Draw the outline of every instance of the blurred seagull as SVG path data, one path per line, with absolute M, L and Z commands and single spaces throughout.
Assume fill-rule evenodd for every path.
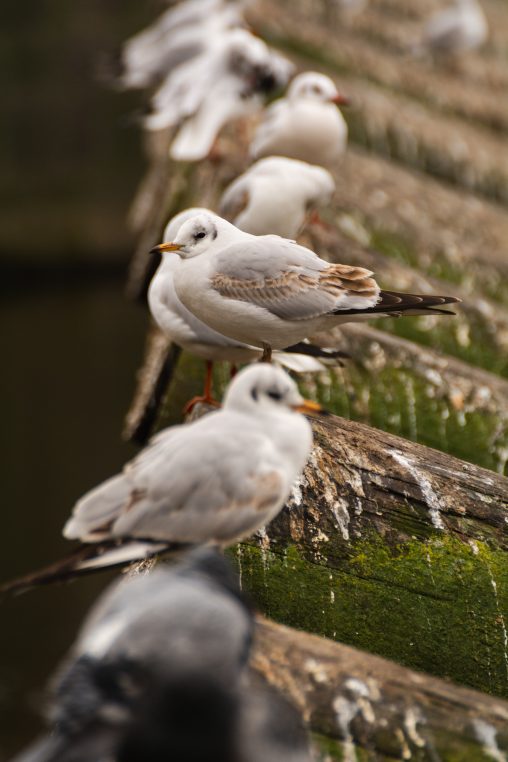
M 208 155 L 219 132 L 227 122 L 247 116 L 261 108 L 265 96 L 286 85 L 292 73 L 293 66 L 286 58 L 267 47 L 264 42 L 242 29 L 232 29 L 212 39 L 203 53 L 171 72 L 152 99 L 152 113 L 146 117 L 144 124 L 147 129 L 155 130 L 173 127 L 179 128 L 169 151 L 174 160 L 197 161 Z
M 244 231 L 255 235 L 274 234 L 293 239 L 297 236 L 304 224 L 309 209 L 329 203 L 335 190 L 335 181 L 326 169 L 293 159 L 276 156 L 257 161 L 244 173 L 230 184 L 221 198 L 220 209 L 222 216 L 232 221 L 234 225 Z
M 163 759 L 200 761 L 206 759 L 237 760 L 237 726 L 239 718 L 240 681 L 245 671 L 253 635 L 253 615 L 240 590 L 237 579 L 225 559 L 212 549 L 199 549 L 172 568 L 162 565 L 150 573 L 137 575 L 110 586 L 92 608 L 56 681 L 52 717 L 53 732 L 18 758 L 18 762 L 86 762 L 108 760 L 149 762 Z
M 214 362 L 225 361 L 233 364 L 250 362 L 260 358 L 262 354 L 262 349 L 232 339 L 214 330 L 200 320 L 182 304 L 176 293 L 174 286 L 174 273 L 181 264 L 180 258 L 163 252 L 162 262 L 151 282 L 148 292 L 148 303 L 152 316 L 162 332 L 183 349 L 205 360 L 207 364 L 204 392 L 201 396 L 192 398 L 185 409 L 188 413 L 197 402 L 215 403 L 212 394 L 212 370 Z M 338 359 L 343 353 L 330 351 L 311 345 L 302 343 L 287 351 L 274 353 L 274 361 L 295 372 L 319 372 L 325 369 L 323 362 L 328 360 L 337 363 Z M 212 218 L 221 219 L 204 208 L 191 208 L 180 213 L 170 220 L 164 232 L 163 239 L 170 242 L 174 239 L 183 223 L 196 215 L 205 213 Z
M 271 350 L 290 346 L 308 337 L 347 322 L 363 321 L 372 317 L 407 314 L 411 315 L 450 314 L 440 306 L 459 301 L 456 297 L 410 294 L 381 290 L 369 271 L 361 267 L 330 263 L 321 259 L 313 252 L 290 240 L 276 236 L 255 236 L 245 233 L 221 218 L 202 214 L 183 223 L 174 242 L 161 245 L 160 251 L 174 252 L 183 260 L 174 273 L 175 291 L 181 302 L 201 320 L 214 329 L 237 340 L 265 349 L 263 360 L 271 358 Z
M 269 364 L 256 364 L 243 369 L 233 380 L 226 391 L 223 408 L 192 423 L 166 429 L 154 437 L 146 448 L 124 467 L 123 471 L 92 490 L 78 501 L 62 532 L 66 538 L 80 540 L 83 544 L 74 554 L 46 569 L 3 586 L 1 592 L 19 591 L 43 582 L 64 579 L 82 571 L 139 560 L 178 546 L 205 544 L 229 545 L 251 534 L 272 520 L 285 503 L 295 480 L 302 472 L 312 445 L 312 429 L 302 413 L 314 413 L 322 409 L 317 404 L 302 398 L 293 380 L 281 369 Z
M 150 26 L 125 42 L 120 53 L 120 73 L 118 79 L 120 85 L 125 88 L 146 88 L 159 83 L 176 67 L 202 54 L 211 40 L 226 30 L 245 26 L 242 4 L 237 2 L 226 2 L 222 0 L 188 0 L 172 8 L 168 9 Z
M 348 100 L 338 92 L 334 83 L 328 76 L 315 72 L 305 72 L 295 77 L 291 84 L 285 97 L 276 101 L 267 108 L 263 119 L 255 134 L 251 147 L 251 155 L 256 158 L 279 155 L 301 160 L 315 165 L 328 166 L 334 164 L 345 150 L 347 141 L 347 125 L 337 106 L 341 104 L 347 104 Z
M 432 15 L 425 26 L 422 39 L 414 48 L 415 55 L 420 55 L 426 51 L 439 55 L 452 55 L 457 54 L 478 48 L 485 42 L 488 36 L 488 26 L 486 18 L 481 6 L 477 0 L 455 0 L 453 5 Z

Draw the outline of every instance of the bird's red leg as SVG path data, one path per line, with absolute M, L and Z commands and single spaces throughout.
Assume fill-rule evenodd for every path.
M 220 403 L 212 397 L 213 361 L 206 361 L 206 371 L 203 395 L 193 397 L 185 406 L 183 412 L 185 416 L 191 413 L 196 404 L 203 403 L 216 407 L 220 407 Z
M 230 379 L 233 379 L 236 375 L 238 371 L 238 369 L 236 365 L 235 364 L 231 364 L 230 367 Z
M 308 215 L 307 219 L 309 225 L 312 225 L 320 227 L 328 231 L 332 229 L 332 226 L 325 222 L 321 217 L 317 209 L 313 209 Z

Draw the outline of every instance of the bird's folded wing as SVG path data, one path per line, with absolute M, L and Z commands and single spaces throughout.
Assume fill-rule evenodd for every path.
M 226 248 L 216 257 L 215 270 L 211 277 L 211 285 L 223 297 L 243 301 L 265 308 L 278 317 L 290 320 L 302 320 L 326 315 L 338 309 L 367 309 L 375 305 L 378 298 L 379 288 L 371 277 L 372 273 L 364 268 L 337 264 L 330 265 L 302 246 L 275 236 L 264 236 L 253 242 L 248 241 L 244 244 L 235 244 Z
M 217 432 L 206 431 L 200 436 L 179 444 L 178 450 L 171 453 L 165 467 L 153 473 L 153 480 L 146 495 L 118 518 L 111 530 L 114 535 L 185 543 L 220 542 L 229 543 L 264 524 L 263 517 L 284 498 L 286 479 L 275 454 L 270 451 L 266 457 L 259 457 L 260 447 L 266 449 L 267 442 L 238 431 L 233 437 L 231 432 L 224 430 L 220 448 L 217 441 Z M 224 440 L 229 438 L 229 444 L 225 446 Z

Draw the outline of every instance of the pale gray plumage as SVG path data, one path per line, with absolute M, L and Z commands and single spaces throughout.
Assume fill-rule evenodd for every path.
M 389 314 L 428 314 L 432 307 L 458 301 L 455 297 L 428 296 L 382 291 L 368 270 L 361 267 L 328 263 L 313 252 L 289 240 L 276 236 L 254 236 L 240 231 L 225 220 L 200 215 L 187 221 L 178 232 L 175 242 L 162 246 L 163 250 L 177 252 L 183 263 L 175 271 L 174 281 L 176 293 L 181 302 L 202 321 L 231 338 L 257 346 L 267 345 L 275 349 L 284 348 L 343 323 Z
M 245 368 L 233 380 L 225 396 L 223 409 L 191 424 L 170 428 L 158 434 L 138 456 L 126 466 L 122 474 L 107 481 L 79 501 L 64 529 L 65 537 L 92 543 L 110 539 L 147 540 L 168 543 L 216 543 L 227 545 L 250 534 L 272 519 L 283 505 L 310 452 L 312 437 L 309 422 L 295 410 L 304 403 L 294 382 L 280 369 L 266 364 Z

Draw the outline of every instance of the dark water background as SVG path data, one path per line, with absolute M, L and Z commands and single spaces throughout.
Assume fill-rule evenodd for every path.
M 99 84 L 94 77 L 101 56 L 146 22 L 162 5 L 152 0 L 53 0 L 27 4 L 5 0 L 0 10 L 0 86 L 2 90 L 2 117 L 0 124 L 0 388 L 1 494 L 0 580 L 6 580 L 57 559 L 70 549 L 59 533 L 73 503 L 86 490 L 113 473 L 135 451 L 120 440 L 121 424 L 133 390 L 135 370 L 142 354 L 146 314 L 141 306 L 126 302 L 123 293 L 125 271 L 134 241 L 125 224 L 127 209 L 144 166 L 138 129 L 123 118 L 141 105 L 140 96 L 114 93 Z M 0 760 L 6 760 L 38 732 L 46 680 L 70 645 L 85 611 L 109 578 L 101 575 L 64 586 L 41 589 L 0 604 Z

